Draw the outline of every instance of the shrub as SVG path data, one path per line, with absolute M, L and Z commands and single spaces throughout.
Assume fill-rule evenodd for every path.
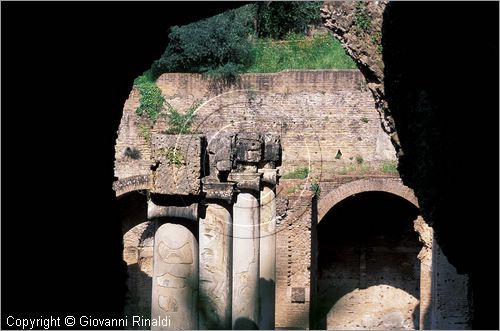
M 321 24 L 320 8 L 324 2 L 318 1 L 271 1 L 269 2 L 258 2 L 257 9 L 257 33 L 259 37 L 278 39 L 282 39 L 291 32 L 305 34 L 310 26 L 316 26 Z
M 155 82 L 154 76 L 150 70 L 148 70 L 134 80 L 134 84 L 139 88 L 140 94 L 140 104 L 136 111 L 137 115 L 145 115 L 154 122 L 159 114 L 163 109 L 163 104 L 165 100 L 161 94 L 161 91 Z
M 200 100 L 196 100 L 190 107 L 185 114 L 181 114 L 176 110 L 167 102 L 167 114 L 169 129 L 168 127 L 167 133 L 174 134 L 182 134 L 191 133 L 191 126 L 193 121 L 197 114 L 195 113 L 201 102 Z
M 314 181 L 316 182 L 312 182 L 310 186 L 310 191 L 314 193 L 317 198 L 319 199 L 321 194 L 321 188 L 318 182 Z
M 169 35 L 169 43 L 166 50 L 159 60 L 155 61 L 152 67 L 153 73 L 157 76 L 165 72 L 191 72 L 204 73 L 218 77 L 234 77 L 252 62 L 252 45 L 248 37 L 253 33 L 253 22 L 255 14 L 255 5 L 249 4 L 206 19 L 183 26 L 175 26 L 171 28 Z
M 366 3 L 367 2 L 358 0 L 356 4 L 355 13 L 355 24 L 362 30 L 366 32 L 371 28 L 371 18 L 368 12 Z

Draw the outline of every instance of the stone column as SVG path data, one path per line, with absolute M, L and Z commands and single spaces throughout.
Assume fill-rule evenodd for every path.
M 231 216 L 227 209 L 217 204 L 209 204 L 206 208 L 205 217 L 200 219 L 199 224 L 199 252 L 200 256 L 199 273 L 200 286 L 199 301 L 200 305 L 199 310 L 199 325 L 200 329 L 231 329 L 232 267 L 231 269 L 232 255 L 232 221 Z
M 244 191 L 236 195 L 236 202 L 233 207 L 233 286 L 232 321 L 233 329 L 258 329 L 258 318 L 259 306 L 258 302 L 259 286 L 259 216 L 260 212 L 258 200 L 253 193 L 247 193 L 250 191 Z
M 151 330 L 190 329 L 198 329 L 198 249 L 196 240 L 192 233 L 182 225 L 166 223 L 158 228 L 155 235 L 152 295 L 152 303 L 151 314 L 152 320 L 160 321 L 161 325 L 152 325 Z
M 433 313 L 432 300 L 433 268 L 433 229 L 427 225 L 421 216 L 419 216 L 414 222 L 414 229 L 419 235 L 419 240 L 423 246 L 418 255 L 418 259 L 420 260 L 420 285 L 419 320 L 419 330 L 427 330 L 432 329 L 432 317 Z
M 260 265 L 259 263 L 260 275 L 259 293 L 260 299 L 260 312 L 259 325 L 260 329 L 265 329 L 269 330 L 274 329 L 275 301 L 276 263 L 275 265 L 276 241 L 276 219 L 276 206 L 275 193 L 271 188 L 264 186 L 260 194 Z

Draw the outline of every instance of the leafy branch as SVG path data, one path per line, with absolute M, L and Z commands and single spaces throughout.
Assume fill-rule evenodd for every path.
M 172 106 L 167 102 L 165 102 L 167 109 L 166 117 L 168 118 L 168 123 L 169 127 L 166 133 L 173 134 L 186 134 L 191 133 L 191 126 L 196 116 L 196 111 L 201 104 L 201 100 L 195 100 L 188 110 L 184 114 L 180 113 Z

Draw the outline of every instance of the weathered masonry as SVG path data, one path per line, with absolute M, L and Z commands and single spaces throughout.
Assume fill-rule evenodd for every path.
M 433 231 L 419 216 L 418 202 L 411 190 L 402 184 L 397 174 L 383 169 L 396 161 L 395 153 L 387 135 L 382 130 L 373 99 L 360 73 L 354 70 L 311 70 L 307 71 L 287 71 L 275 74 L 246 74 L 229 87 L 193 74 L 164 74 L 156 81 L 170 107 L 181 113 L 196 106 L 196 115 L 189 134 L 170 134 L 168 116 L 159 116 L 156 123 L 135 113 L 139 103 L 139 91 L 134 87 L 125 105 L 116 144 L 115 189 L 121 209 L 124 244 L 124 259 L 128 266 L 128 292 L 125 315 L 170 319 L 165 329 L 277 329 L 281 328 L 376 329 L 461 329 L 469 327 L 470 308 L 467 276 L 458 275 L 434 241 Z

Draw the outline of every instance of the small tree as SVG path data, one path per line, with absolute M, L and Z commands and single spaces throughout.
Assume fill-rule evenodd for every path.
M 249 38 L 253 33 L 253 24 L 255 13 L 255 5 L 247 5 L 200 21 L 183 26 L 173 26 L 169 34 L 169 43 L 166 50 L 159 60 L 153 63 L 152 69 L 155 77 L 165 72 L 191 72 L 206 73 L 213 76 L 234 77 L 246 67 L 252 63 L 253 57 L 252 45 Z
M 296 33 L 305 34 L 310 25 L 319 25 L 321 22 L 320 9 L 323 3 L 322 1 L 271 1 L 269 2 L 259 2 L 257 12 L 257 32 L 260 37 L 266 37 L 276 39 L 284 39 L 290 33 Z

